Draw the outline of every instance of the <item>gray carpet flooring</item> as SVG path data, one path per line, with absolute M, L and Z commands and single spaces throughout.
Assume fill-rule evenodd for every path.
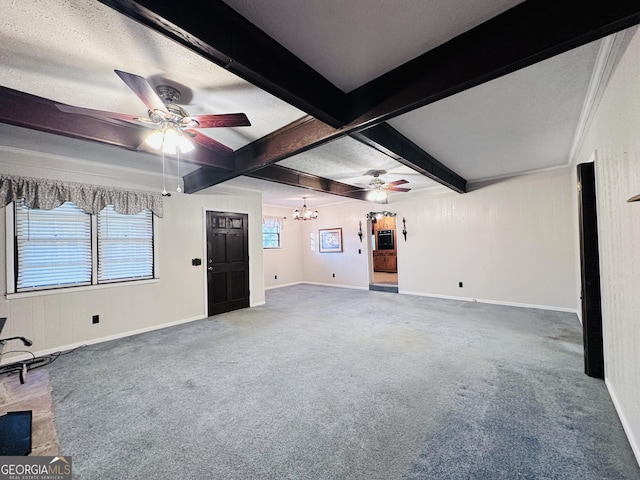
M 640 471 L 602 381 L 584 376 L 580 325 L 574 314 L 299 284 L 267 292 L 267 305 L 224 314 L 205 320 L 78 349 L 47 367 L 51 376 L 61 454 L 72 456 L 77 479 L 472 479 L 640 479 Z

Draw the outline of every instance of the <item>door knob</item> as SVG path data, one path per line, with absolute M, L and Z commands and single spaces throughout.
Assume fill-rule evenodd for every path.
M 211 266 L 209 266 L 208 269 L 209 271 L 213 271 L 215 269 Z

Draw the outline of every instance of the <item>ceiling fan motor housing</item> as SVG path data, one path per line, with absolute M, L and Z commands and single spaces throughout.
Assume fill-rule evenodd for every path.
M 159 85 L 155 88 L 158 95 L 163 101 L 166 104 L 170 104 L 178 102 L 180 100 L 181 94 L 179 90 L 171 86 L 167 85 Z

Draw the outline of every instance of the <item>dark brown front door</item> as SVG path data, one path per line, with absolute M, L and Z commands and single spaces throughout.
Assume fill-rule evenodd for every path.
M 208 316 L 249 306 L 249 268 L 248 245 L 248 216 L 244 214 L 215 212 L 207 212 L 207 262 Z

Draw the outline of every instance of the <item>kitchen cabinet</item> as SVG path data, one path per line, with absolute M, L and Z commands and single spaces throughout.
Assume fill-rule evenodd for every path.
M 373 256 L 373 263 L 374 271 L 395 273 L 397 270 L 397 259 L 395 250 L 393 251 L 386 251 L 374 251 Z

